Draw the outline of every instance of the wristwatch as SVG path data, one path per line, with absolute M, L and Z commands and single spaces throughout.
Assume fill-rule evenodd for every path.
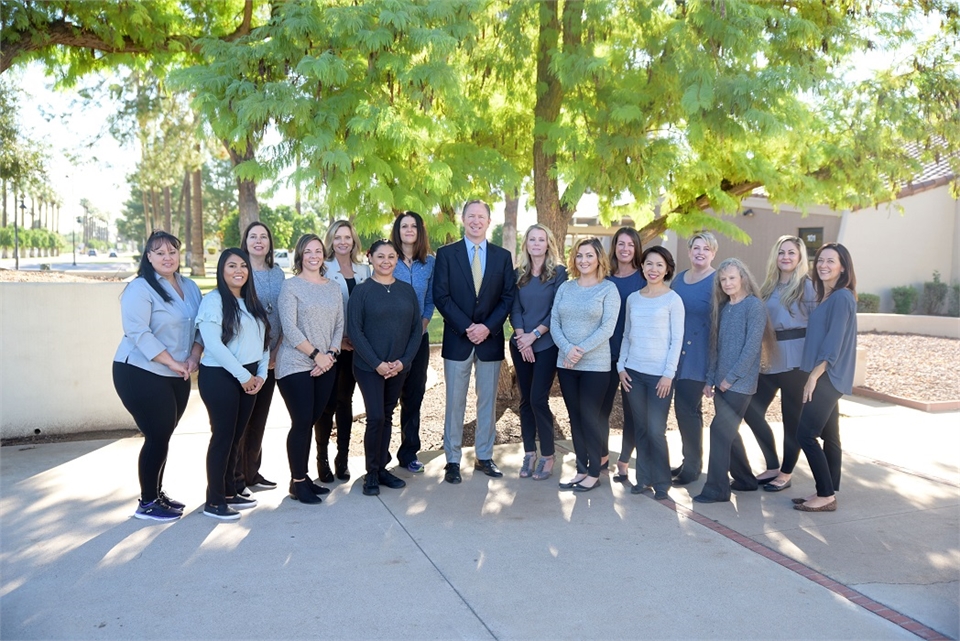
M 309 357 L 313 361 L 320 352 L 319 348 L 314 348 Z
M 534 336 L 538 339 L 542 337 L 542 335 L 540 331 L 539 330 L 535 328 L 533 331 Z

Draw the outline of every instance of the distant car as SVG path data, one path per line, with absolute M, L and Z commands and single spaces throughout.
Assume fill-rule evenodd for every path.
M 291 263 L 290 256 L 288 250 L 283 249 L 279 250 L 275 250 L 274 257 L 274 263 L 282 268 L 287 269 L 291 268 Z
M 90 249 L 87 254 L 89 256 L 94 257 L 98 255 L 97 250 L 95 249 Z
M 112 250 L 111 252 L 110 250 L 109 257 L 112 258 L 117 258 L 118 256 L 117 252 Z

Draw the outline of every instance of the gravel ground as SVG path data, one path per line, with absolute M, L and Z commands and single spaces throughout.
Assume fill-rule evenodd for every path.
M 866 387 L 879 392 L 919 401 L 947 401 L 960 399 L 960 369 L 956 366 L 960 359 L 960 340 L 925 336 L 896 334 L 863 333 L 858 336 L 858 345 L 867 349 L 868 357 Z

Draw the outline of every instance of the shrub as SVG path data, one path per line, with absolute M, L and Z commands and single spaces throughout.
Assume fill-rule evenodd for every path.
M 933 274 L 933 281 L 925 282 L 923 288 L 918 307 L 919 312 L 926 315 L 941 315 L 949 290 L 948 284 L 941 281 L 939 271 L 935 270 Z
M 860 313 L 876 313 L 879 311 L 880 297 L 874 294 L 858 294 L 858 298 L 857 311 Z
M 894 306 L 894 312 L 898 314 L 908 314 L 912 311 L 917 298 L 917 290 L 911 286 L 902 286 L 892 288 L 892 295 Z
M 960 284 L 955 284 L 951 286 L 951 295 L 948 307 L 948 315 L 954 317 L 960 317 Z

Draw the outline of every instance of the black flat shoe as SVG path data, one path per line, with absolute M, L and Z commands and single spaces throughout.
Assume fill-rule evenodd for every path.
M 345 461 L 343 462 L 335 461 L 336 475 L 336 479 L 343 481 L 349 481 L 351 477 L 349 470 Z
M 643 494 L 647 490 L 651 489 L 650 485 L 645 485 L 638 483 L 631 488 L 631 494 L 637 494 L 635 495 Z
M 772 483 L 767 483 L 763 486 L 763 490 L 769 492 L 779 492 L 789 488 L 792 486 L 792 479 L 782 484 L 777 485 Z
M 627 473 L 622 474 L 618 473 L 612 477 L 612 481 L 619 483 L 627 483 L 629 482 Z
M 378 477 L 375 475 L 369 473 L 365 475 L 362 490 L 363 494 L 369 496 L 376 496 L 380 494 L 380 490 L 379 486 Z
M 665 500 L 669 498 L 667 490 L 655 490 L 654 498 L 659 501 Z
M 674 468 L 671 469 L 671 476 L 675 477 L 680 475 L 682 471 L 682 464 L 681 466 Z
M 693 501 L 697 503 L 708 504 L 713 503 L 724 502 L 728 502 L 730 499 L 720 499 L 709 497 L 701 494 L 694 497 Z
M 586 492 L 591 491 L 601 485 L 601 483 L 598 479 L 592 486 L 584 486 L 579 482 L 573 485 L 571 489 L 575 492 Z
M 733 480 L 730 485 L 731 489 L 734 490 L 744 492 L 757 491 L 760 487 L 756 485 L 752 486 L 737 480 Z
M 380 484 L 391 489 L 399 489 L 406 486 L 406 482 L 388 471 L 382 470 L 378 474 L 378 480 Z
M 696 477 L 685 477 L 679 476 L 673 479 L 672 485 L 678 487 L 687 485 L 696 481 L 700 478 L 698 474 Z
M 453 484 L 459 484 L 462 480 L 460 472 L 460 465 L 457 463 L 448 463 L 445 467 L 444 481 Z
M 571 490 L 584 479 L 580 479 L 576 481 L 564 482 L 559 482 L 558 487 L 563 490 Z

